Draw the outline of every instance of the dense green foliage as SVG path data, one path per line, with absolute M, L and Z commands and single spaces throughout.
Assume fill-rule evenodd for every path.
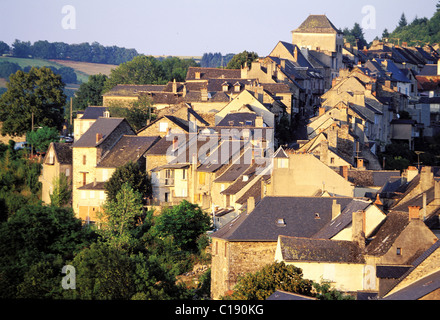
M 239 69 L 243 68 L 246 64 L 250 66 L 252 62 L 258 59 L 258 54 L 254 52 L 243 51 L 243 52 L 236 55 L 230 60 L 226 67 L 226 69 Z
M 97 42 L 76 44 L 69 44 L 62 42 L 37 41 L 32 44 L 28 41 L 21 41 L 16 39 L 10 48 L 6 43 L 0 43 L 0 50 L 4 53 L 11 52 L 14 57 L 26 58 L 30 57 L 46 59 L 58 59 L 95 63 L 112 64 L 117 65 L 131 60 L 138 55 L 137 51 L 134 49 L 128 49 L 115 46 L 103 46 Z
M 0 98 L 0 121 L 2 121 L 2 135 L 8 134 L 12 136 L 19 136 L 24 134 L 32 129 L 32 122 L 35 127 L 44 126 L 53 127 L 60 129 L 62 125 L 63 115 L 63 109 L 66 99 L 63 91 L 64 85 L 59 75 L 54 74 L 52 70 L 46 67 L 38 68 L 33 67 L 28 73 L 22 71 L 18 71 L 14 74 L 10 76 L 7 86 L 7 90 Z
M 229 62 L 234 56 L 234 54 L 228 54 L 224 56 L 220 53 L 204 53 L 201 60 L 200 65 L 201 67 L 218 68 L 225 68 Z
M 85 110 L 89 106 L 102 106 L 103 102 L 102 94 L 104 89 L 104 85 L 108 78 L 106 75 L 99 74 L 89 76 L 88 82 L 82 83 L 79 88 L 76 92 L 73 101 L 73 110 Z
M 240 277 L 232 295 L 223 299 L 242 300 L 265 300 L 277 290 L 304 295 L 315 298 L 319 300 L 352 300 L 352 297 L 343 294 L 339 291 L 335 289 L 328 283 L 319 284 L 307 279 L 303 279 L 303 274 L 301 269 L 291 265 L 287 265 L 283 262 L 276 262 L 267 265 L 254 273 L 249 273 L 242 277 Z
M 105 184 L 105 188 L 107 196 L 108 201 L 114 201 L 123 184 L 128 183 L 134 190 L 140 194 L 142 198 L 147 198 L 151 196 L 152 192 L 151 182 L 149 177 L 140 167 L 137 163 L 130 162 L 125 165 L 117 168 L 110 178 Z
M 36 130 L 32 131 L 26 133 L 26 139 L 27 143 L 33 147 L 37 152 L 41 153 L 45 153 L 49 147 L 50 143 L 59 141 L 59 131 L 55 128 L 48 127 L 44 126 L 46 127 L 41 127 Z
M 262 268 L 262 269 L 254 273 L 249 273 L 240 278 L 234 289 L 234 294 L 230 297 L 235 300 L 264 300 L 266 299 L 277 290 L 281 290 L 308 296 L 312 296 L 312 281 L 303 279 L 302 270 L 292 265 L 287 265 L 283 262 L 279 263 L 275 262 Z
M 369 44 L 367 42 L 365 39 L 363 30 L 359 24 L 360 23 L 355 23 L 352 29 L 345 28 L 343 31 L 344 39 L 353 46 L 357 46 L 360 49 L 362 49 Z
M 440 12 L 438 4 L 436 10 L 432 17 L 429 19 L 425 17 L 421 18 L 416 17 L 412 22 L 408 22 L 404 14 L 403 13 L 394 31 L 390 33 L 386 30 L 388 34 L 384 34 L 390 43 L 402 44 L 402 42 L 406 42 L 410 45 L 424 45 L 428 43 L 432 44 L 435 43 L 440 43 Z
M 6 61 L 2 61 L 0 64 L 0 78 L 8 79 L 11 75 L 17 73 L 15 72 L 20 71 L 29 72 L 32 67 L 28 66 L 21 68 L 17 63 Z M 51 69 L 54 74 L 60 75 L 63 82 L 68 83 L 74 84 L 78 82 L 77 76 L 73 68 L 68 67 L 64 67 L 57 68 L 53 66 L 47 66 L 47 68 Z
M 87 229 L 82 228 L 80 221 L 75 218 L 72 210 L 53 207 L 44 207 L 40 205 L 28 205 L 22 207 L 5 222 L 0 225 L 0 298 L 9 298 L 23 297 L 32 298 L 43 298 L 48 295 L 53 296 L 55 291 L 59 290 L 61 278 L 55 282 L 55 275 L 60 274 L 60 270 L 52 270 L 55 265 L 61 266 L 61 261 L 69 259 L 93 238 Z M 38 271 L 45 270 L 43 274 Z
M 177 206 L 170 208 L 164 208 L 160 216 L 156 218 L 156 223 L 154 227 L 154 231 L 161 236 L 172 236 L 176 245 L 183 250 L 188 251 L 196 251 L 198 248 L 197 241 L 210 227 L 210 218 L 206 213 L 202 211 L 198 205 L 187 202 L 189 201 L 184 200 Z
M 180 81 L 184 81 L 188 68 L 197 65 L 192 59 L 188 60 L 183 60 L 174 57 L 170 57 L 160 60 L 150 56 L 141 55 L 128 62 L 122 64 L 112 70 L 110 75 L 105 84 L 105 91 L 109 90 L 119 84 L 135 84 L 139 85 L 144 84 L 165 84 L 172 80 Z
M 138 100 L 128 103 L 119 102 L 111 101 L 108 106 L 108 110 L 112 117 L 118 117 L 125 118 L 129 123 L 134 130 L 137 131 L 141 129 L 147 125 L 147 121 L 156 119 L 157 115 L 152 112 L 153 105 L 149 97 L 144 96 L 140 96 Z

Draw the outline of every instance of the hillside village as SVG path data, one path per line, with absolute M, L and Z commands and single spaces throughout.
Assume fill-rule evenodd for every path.
M 151 179 L 153 195 L 148 201 L 148 208 L 159 209 L 179 204 L 183 199 L 196 204 L 211 215 L 213 228 L 210 233 L 211 271 L 211 299 L 219 299 L 232 293 L 239 277 L 276 261 L 302 268 L 305 279 L 329 281 L 333 287 L 360 300 L 374 299 L 397 300 L 440 299 L 440 269 L 439 256 L 440 168 L 413 164 L 404 171 L 384 170 L 383 161 L 376 156 L 391 142 L 404 141 L 413 150 L 418 137 L 432 138 L 440 133 L 439 111 L 440 99 L 440 53 L 435 46 L 413 47 L 374 41 L 370 48 L 358 48 L 345 43 L 342 34 L 325 15 L 311 15 L 292 31 L 292 42 L 275 41 L 273 51 L 240 69 L 223 69 L 190 67 L 184 82 L 171 82 L 166 85 L 118 85 L 103 95 L 103 106 L 90 106 L 74 119 L 74 143 L 52 143 L 44 157 L 41 177 L 43 202 L 49 203 L 55 177 L 64 172 L 72 184 L 72 209 L 85 224 L 99 223 L 98 214 L 106 200 L 104 184 L 117 168 L 131 162 L 139 164 Z M 159 117 L 136 132 L 124 118 L 112 117 L 108 107 L 114 102 L 129 103 L 144 97 L 150 98 Z M 277 132 L 285 118 L 293 129 L 293 141 L 284 143 Z M 277 292 L 270 299 L 305 299 L 291 293 Z M 401 117 L 403 111 L 409 118 Z

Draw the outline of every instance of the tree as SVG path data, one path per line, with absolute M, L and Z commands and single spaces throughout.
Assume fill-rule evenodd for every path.
M 390 36 L 390 34 L 387 28 L 385 28 L 382 34 L 382 39 L 388 39 Z
M 180 204 L 171 208 L 163 208 L 161 215 L 156 218 L 153 228 L 156 234 L 160 237 L 172 236 L 176 245 L 183 250 L 188 251 L 197 251 L 197 241 L 198 237 L 208 231 L 211 224 L 211 220 L 208 214 L 202 211 L 200 207 L 185 200 L 183 200 Z
M 110 113 L 113 117 L 118 117 L 125 118 L 133 128 L 135 131 L 139 130 L 147 125 L 147 121 L 157 116 L 151 114 L 152 104 L 151 99 L 145 96 L 139 96 L 138 100 L 128 103 L 128 107 L 126 103 L 114 102 L 115 101 L 110 102 L 108 109 Z
M 148 256 L 143 253 L 131 254 L 127 250 L 120 249 L 103 242 L 98 242 L 92 244 L 89 248 L 85 248 L 78 254 L 74 258 L 71 263 L 75 267 L 76 273 L 76 290 L 67 290 L 63 298 L 94 300 L 163 300 L 183 298 L 185 293 L 185 289 L 175 284 L 175 278 Z
M 76 92 L 75 97 L 73 101 L 73 109 L 78 110 L 83 110 L 89 106 L 102 106 L 103 102 L 103 98 L 102 95 L 105 83 L 107 81 L 108 77 L 102 74 L 88 76 L 88 82 L 81 84 L 78 91 Z
M 63 120 L 63 107 L 65 103 L 66 97 L 63 91 L 64 85 L 59 75 L 55 75 L 50 69 L 45 67 L 39 68 L 32 67 L 28 74 L 19 70 L 14 74 L 10 76 L 7 86 L 7 90 L 0 98 L 0 121 L 3 121 L 2 132 L 3 135 L 20 136 L 32 130 L 32 123 L 35 126 L 46 126 L 61 129 Z
M 76 219 L 71 209 L 59 208 L 51 206 L 29 205 L 21 208 L 5 222 L 0 225 L 0 298 L 16 298 L 19 286 L 24 280 L 26 274 L 30 271 L 32 266 L 43 261 L 52 261 L 56 256 L 65 261 L 72 258 L 83 247 L 91 242 L 94 237 L 88 228 L 83 228 L 80 220 Z
M 59 139 L 59 131 L 55 128 L 48 127 L 44 126 L 44 127 L 39 128 L 35 131 L 31 131 L 26 133 L 26 139 L 27 143 L 33 146 L 37 151 L 41 153 L 45 153 L 52 142 L 57 142 Z
M 59 207 L 63 207 L 69 204 L 69 203 L 71 199 L 72 191 L 71 189 L 69 180 L 63 172 L 59 176 L 54 178 L 53 185 L 54 186 L 52 194 L 50 196 L 51 201 L 51 205 Z
M 29 42 L 23 42 L 17 39 L 16 39 L 12 45 L 12 48 L 13 54 L 15 57 L 24 58 L 29 58 L 32 53 L 31 48 L 31 43 Z
M 407 26 L 408 24 L 406 17 L 404 13 L 402 13 L 401 17 L 398 24 L 398 27 L 402 28 Z
M 113 69 L 105 85 L 105 91 L 109 90 L 119 84 L 164 84 L 167 82 L 164 70 L 160 62 L 152 56 L 143 56 L 137 56 L 131 61 L 124 63 Z
M 0 55 L 4 54 L 9 53 L 11 49 L 10 48 L 8 44 L 2 41 L 0 41 Z
M 275 262 L 264 267 L 260 270 L 254 273 L 249 273 L 244 276 L 239 278 L 238 282 L 234 288 L 234 294 L 230 297 L 234 300 L 264 300 L 266 299 L 277 290 L 281 290 L 308 296 L 312 296 L 313 282 L 310 280 L 303 279 L 303 274 L 301 269 L 291 265 L 287 265 L 283 262 Z
M 101 227 L 98 231 L 104 238 L 118 248 L 129 248 L 134 245 L 131 231 L 138 226 L 142 224 L 144 215 L 141 195 L 130 186 L 129 182 L 125 182 L 121 187 L 116 196 L 116 199 L 108 201 L 104 204 L 103 212 L 99 212 L 98 217 L 100 221 Z
M 150 179 L 145 171 L 142 171 L 137 163 L 130 162 L 125 165 L 117 168 L 108 181 L 105 183 L 104 187 L 106 191 L 108 201 L 112 201 L 116 200 L 116 196 L 119 191 L 124 183 L 128 182 L 135 192 L 139 192 L 143 198 L 146 197 L 150 197 L 152 193 L 152 188 Z
M 161 61 L 162 66 L 165 74 L 165 78 L 169 81 L 177 80 L 175 81 L 180 82 L 185 81 L 187 73 L 189 67 L 195 67 L 199 65 L 192 59 L 180 59 L 176 57 L 169 57 Z
M 316 293 L 316 298 L 319 300 L 354 300 L 353 296 L 346 295 L 332 287 L 330 282 L 324 282 L 320 284 L 316 283 L 313 283 L 313 288 L 315 289 Z
M 364 33 L 363 30 L 359 24 L 360 23 L 355 23 L 352 29 L 345 28 L 343 31 L 344 36 L 345 40 L 351 44 L 352 46 L 356 46 L 361 49 L 368 45 L 368 44 L 364 37 Z
M 226 69 L 239 69 L 243 68 L 246 63 L 249 67 L 250 66 L 252 62 L 258 59 L 258 54 L 254 52 L 243 51 L 243 52 L 236 55 L 230 60 L 226 67 Z
M 0 78 L 9 78 L 10 75 L 15 73 L 20 70 L 21 70 L 21 67 L 17 64 L 12 62 L 6 61 L 0 63 Z

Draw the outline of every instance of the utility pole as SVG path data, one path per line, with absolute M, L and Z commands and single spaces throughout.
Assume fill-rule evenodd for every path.
M 73 111 L 73 99 L 71 96 L 70 101 L 70 124 L 69 133 L 72 133 L 72 127 L 73 123 L 72 125 Z

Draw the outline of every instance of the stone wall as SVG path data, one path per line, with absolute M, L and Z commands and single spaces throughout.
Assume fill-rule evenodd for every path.
M 212 258 L 211 281 L 211 295 L 213 299 L 218 299 L 233 290 L 239 276 L 243 276 L 248 273 L 254 273 L 266 265 L 273 263 L 277 244 L 277 242 L 231 242 L 215 238 L 212 244 Z

